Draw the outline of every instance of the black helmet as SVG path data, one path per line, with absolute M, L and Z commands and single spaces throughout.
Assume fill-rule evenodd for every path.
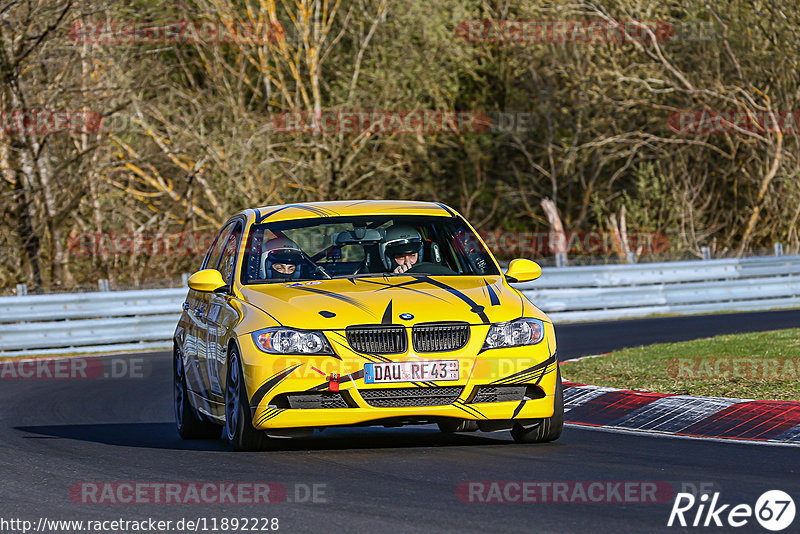
M 300 277 L 300 266 L 303 254 L 299 246 L 293 241 L 285 237 L 277 237 L 265 242 L 262 248 L 262 272 L 265 279 L 296 279 Z M 288 274 L 282 273 L 274 269 L 273 264 L 290 264 L 296 267 L 294 273 Z
M 418 253 L 421 260 L 423 251 L 423 244 L 420 232 L 410 226 L 397 224 L 392 226 L 386 230 L 384 241 L 380 245 L 380 252 L 384 265 L 387 270 L 391 270 L 397 267 L 394 256 L 402 254 L 407 254 Z

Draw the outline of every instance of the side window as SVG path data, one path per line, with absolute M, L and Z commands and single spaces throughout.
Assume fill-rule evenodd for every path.
M 238 245 L 240 241 L 242 233 L 242 225 L 239 223 L 234 223 L 233 229 L 228 236 L 223 247 L 218 269 L 221 272 L 223 280 L 228 284 L 232 284 L 235 267 Z
M 203 265 L 203 269 L 216 269 L 225 244 L 233 228 L 236 223 L 231 223 L 222 229 L 218 235 L 213 247 L 209 252 Z

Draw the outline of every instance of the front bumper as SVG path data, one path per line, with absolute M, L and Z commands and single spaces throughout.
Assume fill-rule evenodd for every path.
M 457 402 L 447 406 L 391 408 L 372 408 L 294 409 L 283 409 L 260 405 L 254 411 L 254 426 L 259 429 L 310 427 L 320 427 L 363 424 L 371 422 L 382 424 L 389 419 L 433 422 L 439 418 L 466 419 L 479 421 L 523 419 L 535 419 L 553 416 L 553 395 L 538 399 L 527 400 L 521 410 L 517 410 L 520 402 L 501 402 L 489 404 L 475 404 L 467 405 Z
M 322 427 L 345 425 L 380 424 L 386 420 L 407 421 L 435 421 L 449 418 L 482 421 L 538 419 L 553 416 L 557 362 L 552 324 L 546 324 L 546 339 L 537 345 L 479 351 L 488 327 L 475 326 L 470 342 L 458 351 L 420 355 L 412 354 L 392 356 L 391 361 L 416 360 L 459 360 L 460 378 L 456 381 L 424 382 L 403 382 L 384 384 L 364 384 L 363 367 L 369 360 L 343 346 L 336 346 L 337 357 L 325 356 L 275 356 L 266 354 L 256 348 L 250 335 L 238 337 L 254 426 L 259 429 Z M 459 387 L 461 392 L 445 405 L 426 406 L 422 405 L 378 407 L 364 398 L 365 392 L 378 389 L 404 389 L 419 388 L 421 397 L 438 387 Z M 286 400 L 286 396 L 334 392 L 337 388 L 349 407 L 324 408 L 292 407 Z M 478 386 L 510 386 L 525 385 L 527 394 L 514 401 L 478 402 L 486 398 L 475 398 Z M 339 375 L 339 382 L 331 382 L 331 374 Z

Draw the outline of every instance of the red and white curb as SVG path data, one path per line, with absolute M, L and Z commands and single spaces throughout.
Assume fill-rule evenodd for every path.
M 649 393 L 579 384 L 564 381 L 565 423 L 634 431 L 645 431 L 704 438 L 744 440 L 800 445 L 800 402 L 790 401 L 775 401 Z
M 701 438 L 725 439 L 800 445 L 800 401 L 777 401 L 651 393 L 580 384 L 564 380 L 565 423 L 629 431 L 643 431 Z

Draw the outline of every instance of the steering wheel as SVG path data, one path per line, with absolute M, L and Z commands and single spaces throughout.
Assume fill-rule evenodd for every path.
M 301 254 L 302 258 L 306 261 L 312 266 L 314 276 L 318 273 L 322 275 L 322 278 L 327 279 L 332 279 L 332 276 L 321 266 L 315 263 L 307 253 L 301 249 L 298 249 Z
M 404 273 L 414 274 L 421 273 L 435 275 L 455 275 L 457 273 L 451 269 L 441 264 L 430 262 L 421 262 L 414 265 Z

